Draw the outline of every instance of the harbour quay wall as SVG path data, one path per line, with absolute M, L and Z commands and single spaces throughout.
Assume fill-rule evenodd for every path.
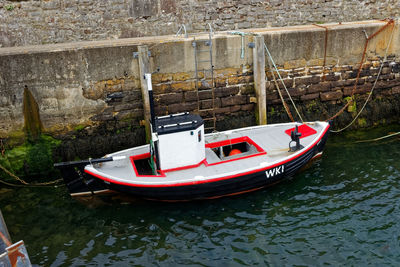
M 29 90 L 37 103 L 43 132 L 62 140 L 57 153 L 65 160 L 76 158 L 95 157 L 120 149 L 144 143 L 143 110 L 140 77 L 139 61 L 134 55 L 139 46 L 147 46 L 150 53 L 149 58 L 150 71 L 160 70 L 152 75 L 156 115 L 164 115 L 183 111 L 198 112 L 204 117 L 211 117 L 214 112 L 217 119 L 217 130 L 248 126 L 256 124 L 255 108 L 259 102 L 254 89 L 253 50 L 249 44 L 253 43 L 255 34 L 263 37 L 293 100 L 305 120 L 326 120 L 333 116 L 350 101 L 343 113 L 334 119 L 335 128 L 345 126 L 354 118 L 367 98 L 381 67 L 382 71 L 368 105 L 352 127 L 366 127 L 384 123 L 399 122 L 400 112 L 400 54 L 398 21 L 387 26 L 385 21 L 363 21 L 350 23 L 333 24 L 318 25 L 311 25 L 276 28 L 243 29 L 243 36 L 226 32 L 218 32 L 212 35 L 214 76 L 215 88 L 211 89 L 208 52 L 198 53 L 197 80 L 193 42 L 198 45 L 198 49 L 207 51 L 208 34 L 198 34 L 185 37 L 163 36 L 32 46 L 0 48 L 0 137 L 4 146 L 11 146 L 24 139 L 24 115 L 23 111 L 24 91 Z M 284 110 L 269 67 L 266 62 L 265 73 L 267 78 L 266 85 L 267 123 L 290 121 Z M 366 36 L 374 36 L 369 40 L 362 70 L 358 72 L 366 41 Z M 286 92 L 281 91 L 294 116 L 298 120 Z M 382 62 L 387 50 L 387 62 Z M 358 84 L 353 94 L 356 79 Z M 279 88 L 283 88 L 278 79 Z M 212 98 L 214 90 L 214 107 Z
M 382 19 L 400 16 L 400 5 L 397 1 L 387 0 L 378 1 L 374 0 L 288 0 L 284 1 L 274 0 L 270 1 L 256 0 L 190 0 L 113 0 L 109 1 L 87 0 L 48 0 L 44 1 L 30 0 L 0 0 L 0 47 L 55 43 L 89 40 L 116 39 L 173 34 L 177 32 L 180 25 L 185 24 L 189 32 L 204 32 L 206 23 L 211 23 L 216 31 L 232 30 L 253 28 L 277 27 L 318 23 L 357 21 L 371 19 Z

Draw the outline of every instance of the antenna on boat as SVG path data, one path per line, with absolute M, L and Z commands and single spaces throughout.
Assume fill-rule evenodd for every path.
M 155 127 L 155 121 L 154 104 L 153 94 L 152 85 L 152 79 L 151 77 L 152 73 L 145 73 L 145 78 L 147 82 L 147 86 L 149 97 L 150 107 L 151 123 L 150 121 L 152 128 L 152 132 L 156 130 Z

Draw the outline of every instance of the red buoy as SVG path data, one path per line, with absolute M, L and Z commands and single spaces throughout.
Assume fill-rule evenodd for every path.
M 237 155 L 238 154 L 243 153 L 238 149 L 232 149 L 229 154 L 229 156 Z

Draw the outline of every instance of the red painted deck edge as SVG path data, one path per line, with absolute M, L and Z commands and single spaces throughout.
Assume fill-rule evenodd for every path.
M 316 130 L 312 128 L 305 124 L 301 124 L 303 125 L 298 126 L 298 130 L 302 135 L 301 134 L 300 139 L 309 136 L 316 134 L 317 132 Z M 291 136 L 291 132 L 295 130 L 295 127 L 285 130 L 285 133 L 290 136 Z

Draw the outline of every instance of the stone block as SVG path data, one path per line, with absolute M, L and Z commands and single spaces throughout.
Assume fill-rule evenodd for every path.
M 300 96 L 306 94 L 307 91 L 306 86 L 303 85 L 295 88 L 289 88 L 288 90 L 291 97 L 295 97 Z M 288 97 L 286 90 L 281 90 L 282 94 L 282 95 L 284 98 Z
M 163 13 L 175 13 L 176 11 L 176 1 L 172 0 L 161 0 L 160 3 L 160 7 Z
M 395 75 L 391 73 L 383 75 L 380 75 L 379 80 L 390 80 L 395 79 Z
M 381 73 L 383 75 L 385 75 L 391 73 L 391 68 L 389 67 L 383 67 Z
M 343 95 L 346 96 L 351 96 L 353 94 L 353 90 L 354 90 L 354 94 L 364 94 L 370 91 L 372 87 L 370 84 L 366 84 L 368 85 L 358 86 L 357 85 L 356 89 L 354 89 L 354 85 L 352 86 L 344 87 L 343 90 Z
M 168 105 L 168 114 L 172 114 L 182 112 L 190 112 L 196 110 L 197 110 L 198 107 L 197 102 L 186 102 L 188 103 L 174 104 Z
M 181 73 L 176 73 L 172 74 L 172 80 L 175 81 L 186 81 L 192 78 L 193 78 L 191 74 L 184 72 L 179 72 Z
M 325 75 L 323 79 L 326 81 L 337 81 L 341 79 L 341 75 L 339 74 L 334 74 L 333 73 Z
M 282 100 L 280 98 L 278 99 L 273 100 L 269 101 L 268 99 L 267 104 L 267 106 L 270 104 L 274 105 L 278 105 L 276 104 L 280 105 L 282 104 Z M 288 97 L 286 100 L 285 98 L 286 103 L 288 103 L 288 99 L 289 101 Z
M 184 101 L 188 102 L 192 101 L 196 101 L 198 100 L 198 96 L 197 91 L 187 91 L 185 92 L 184 93 Z
M 171 83 L 163 83 L 161 84 L 153 84 L 153 92 L 155 95 L 158 94 L 168 93 L 173 91 L 173 89 Z
M 201 105 L 201 109 L 208 109 L 213 108 L 213 100 L 211 99 L 207 99 L 209 100 L 202 100 L 200 104 L 201 104 L 200 107 Z
M 395 86 L 397 87 L 393 87 L 392 90 L 392 94 L 400 94 L 400 86 Z
M 212 80 L 210 79 L 203 79 L 198 82 L 197 83 L 198 88 L 202 90 L 207 89 L 211 89 L 213 87 L 212 84 Z
M 244 76 L 234 76 L 228 77 L 228 85 L 233 85 L 244 84 L 252 82 L 254 82 L 254 77 L 252 76 L 242 75 Z
M 331 83 L 329 82 L 322 82 L 320 83 L 311 85 L 306 89 L 306 93 L 309 94 L 320 92 L 325 92 L 330 90 L 331 88 Z
M 252 103 L 243 105 L 240 106 L 242 111 L 254 111 L 255 104 Z
M 141 102 L 142 100 L 142 96 L 141 91 L 137 90 L 131 90 L 133 91 L 124 92 L 124 96 L 122 100 L 123 100 L 124 103 L 129 102 L 137 101 Z
M 211 110 L 201 110 L 200 109 L 199 114 L 202 118 L 212 117 L 213 115 L 213 111 Z
M 139 103 L 135 104 L 127 103 L 129 104 L 122 104 L 114 106 L 114 111 L 117 112 L 125 110 L 133 110 L 135 108 L 139 108 L 137 107 L 142 106 L 140 102 L 140 105 Z
M 168 113 L 168 107 L 165 105 L 155 105 L 155 113 L 157 116 L 161 116 L 169 114 Z
M 173 75 L 169 73 L 166 74 L 162 73 L 156 73 L 152 75 L 152 80 L 153 84 L 158 83 L 170 82 L 173 81 Z
M 311 100 L 318 99 L 320 94 L 318 93 L 312 93 L 314 94 L 309 94 L 303 95 L 299 98 L 303 101 L 306 101 Z
M 384 89 L 380 91 L 380 95 L 385 96 L 389 96 L 393 94 L 392 91 L 392 89 L 388 88 L 386 89 Z
M 322 77 L 315 75 L 311 75 L 313 76 L 309 76 L 297 77 L 294 79 L 295 83 L 296 86 L 304 84 L 305 85 L 316 84 L 320 82 L 321 78 Z
M 115 119 L 120 120 L 128 118 L 143 118 L 144 114 L 143 109 L 138 109 L 134 110 L 124 110 L 119 112 L 115 115 Z
M 227 79 L 224 77 L 218 77 L 214 79 L 215 87 L 226 87 L 228 82 L 227 83 Z
M 157 96 L 157 99 L 158 97 L 160 103 L 166 105 L 177 103 L 179 103 L 183 102 L 183 92 L 176 92 L 178 93 L 162 94 Z
M 230 108 L 228 105 L 227 107 L 223 107 L 215 109 L 215 114 L 229 114 L 230 112 Z
M 237 112 L 241 110 L 241 105 L 237 105 L 235 106 L 230 106 L 230 112 L 231 114 Z
M 240 70 L 235 68 L 227 68 L 223 69 L 219 69 L 214 71 L 215 75 L 218 76 L 223 76 L 221 77 L 228 76 L 238 75 L 240 74 Z
M 250 103 L 257 103 L 258 102 L 256 97 L 250 97 L 249 100 Z
M 246 104 L 247 102 L 247 96 L 243 95 L 234 95 L 236 96 L 231 96 L 223 98 L 221 98 L 221 106 L 223 107 L 237 105 Z
M 182 90 L 183 91 L 189 91 L 195 89 L 195 82 L 193 81 L 185 81 L 187 82 L 183 82 L 171 83 L 171 88 L 176 91 Z
M 353 79 L 357 77 L 357 70 L 353 71 L 347 71 L 344 73 L 343 73 L 342 77 L 344 80 Z
M 229 87 L 215 88 L 214 91 L 216 97 L 224 97 L 238 94 L 239 92 L 239 86 L 231 86 L 233 87 Z
M 303 58 L 302 59 L 294 60 L 292 60 L 284 62 L 284 69 L 288 70 L 289 69 L 294 69 L 303 67 L 307 65 L 307 61 Z
M 343 95 L 343 92 L 339 90 L 338 91 L 326 92 L 321 93 L 320 95 L 321 101 L 329 101 L 341 99 Z
M 267 93 L 266 95 L 266 99 L 269 100 L 274 100 L 279 98 L 279 95 L 277 91 L 276 91 L 272 93 Z
M 389 81 L 385 80 L 381 80 L 377 82 L 376 87 L 377 88 L 381 88 L 379 89 L 386 88 L 391 88 L 397 86 L 399 86 L 400 85 L 400 81 L 398 80 L 391 80 Z
M 341 80 L 337 81 L 333 81 L 331 84 L 332 87 L 341 87 L 348 86 L 354 84 L 355 80 Z
M 114 119 L 114 117 L 112 113 L 110 112 L 104 112 L 100 114 L 97 114 L 91 117 L 90 119 L 93 121 L 109 121 Z
M 278 80 L 277 81 L 277 82 L 280 87 L 280 88 L 284 88 L 282 84 L 282 80 L 284 84 L 285 84 L 286 88 L 290 88 L 293 87 L 294 83 L 294 80 L 291 78 L 284 78 L 286 79 Z M 274 83 L 272 80 L 271 83 Z
M 209 99 L 213 97 L 212 92 L 212 90 L 201 90 L 203 91 L 199 91 L 199 100 L 208 99 Z
M 255 91 L 254 84 L 247 84 L 245 85 L 239 85 L 239 90 L 242 95 L 255 94 Z M 268 88 L 267 86 L 266 88 Z

